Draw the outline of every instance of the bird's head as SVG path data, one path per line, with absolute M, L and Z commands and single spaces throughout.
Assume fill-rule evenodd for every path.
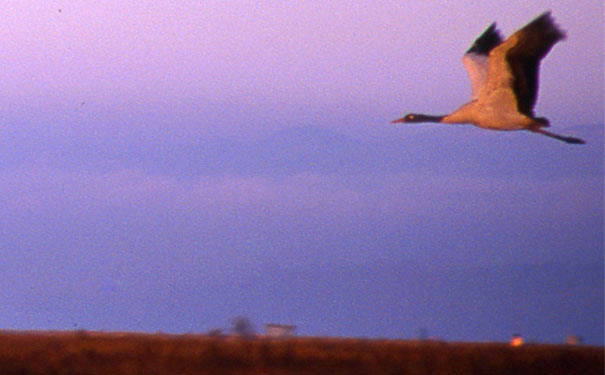
M 410 113 L 399 119 L 393 121 L 390 123 L 413 123 L 434 122 L 440 122 L 443 117 L 444 116 L 433 116 L 421 114 Z
M 403 117 L 396 120 L 394 120 L 390 123 L 406 123 L 415 122 L 415 120 L 417 117 L 417 115 L 415 114 L 409 113 L 411 114 L 408 114 Z

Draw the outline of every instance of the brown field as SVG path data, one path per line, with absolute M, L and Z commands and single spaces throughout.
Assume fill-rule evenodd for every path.
M 492 374 L 550 374 L 604 374 L 604 347 L 549 345 L 529 345 L 513 347 L 500 343 L 450 343 L 386 340 L 317 338 L 263 339 L 220 338 L 197 335 L 176 335 L 121 333 L 78 332 L 0 332 L 0 375 L 55 374 L 59 375 L 76 374 L 146 374 L 243 374 L 311 374 L 315 375 L 394 374 Z

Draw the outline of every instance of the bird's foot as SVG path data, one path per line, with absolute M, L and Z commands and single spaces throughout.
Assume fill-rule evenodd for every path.
M 587 143 L 583 140 L 578 138 L 572 137 L 565 137 L 564 141 L 567 143 L 574 144 L 584 144 Z

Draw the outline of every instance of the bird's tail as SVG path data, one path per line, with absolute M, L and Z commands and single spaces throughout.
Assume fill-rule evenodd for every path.
M 539 127 L 549 127 L 550 125 L 550 123 L 548 119 L 543 117 L 532 118 L 536 122 L 536 126 Z

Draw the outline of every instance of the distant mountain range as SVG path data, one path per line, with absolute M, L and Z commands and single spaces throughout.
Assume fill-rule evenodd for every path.
M 275 176 L 301 173 L 376 174 L 409 172 L 416 173 L 491 176 L 537 175 L 542 178 L 568 177 L 582 175 L 603 175 L 603 139 L 586 137 L 589 145 L 573 148 L 529 134 L 485 132 L 469 127 L 438 131 L 428 128 L 423 132 L 413 131 L 410 136 L 393 139 L 364 139 L 345 135 L 328 128 L 312 126 L 286 128 L 262 139 L 254 140 L 236 140 L 223 138 L 176 141 L 166 138 L 156 138 L 152 141 L 144 140 L 127 141 L 115 138 L 96 141 L 39 139 L 35 141 L 26 138 L 11 140 L 0 157 L 0 167 L 32 161 L 38 164 L 64 168 L 104 169 L 125 168 L 141 169 L 149 173 L 158 173 L 190 178 L 202 175 L 230 174 Z M 595 160 L 591 164 L 584 160 Z

